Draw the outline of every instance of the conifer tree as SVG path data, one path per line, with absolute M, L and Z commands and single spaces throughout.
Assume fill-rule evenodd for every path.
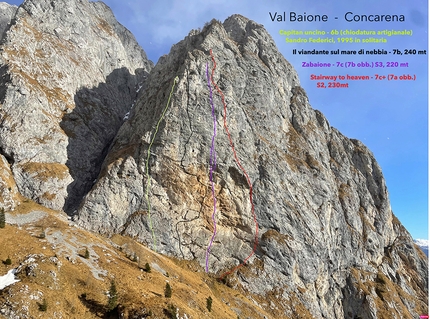
M 12 262 L 9 256 L 8 257 L 3 263 L 6 265 L 11 265 L 12 263 Z
M 39 312 L 40 311 L 46 312 L 47 311 L 47 307 L 48 307 L 46 299 L 45 300 L 44 298 L 42 303 L 38 303 Z
M 118 304 L 118 299 L 116 286 L 114 281 L 112 279 L 111 284 L 109 291 L 109 297 L 108 302 L 107 309 L 109 312 L 116 308 Z
M 165 297 L 167 298 L 171 298 L 172 294 L 172 290 L 170 284 L 168 283 L 166 283 L 165 290 Z
M 4 208 L 1 208 L 0 211 L 0 228 L 5 228 L 6 222 Z
M 152 272 L 151 271 L 151 268 L 148 262 L 147 264 L 146 262 L 144 270 L 148 273 Z
M 212 302 L 213 301 L 211 297 L 210 296 L 206 299 L 207 303 L 206 305 L 208 310 L 210 312 L 211 312 Z

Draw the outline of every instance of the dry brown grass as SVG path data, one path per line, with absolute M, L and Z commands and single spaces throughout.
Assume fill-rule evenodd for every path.
M 115 281 L 118 290 L 119 302 L 124 313 L 130 313 L 134 310 L 151 310 L 153 315 L 148 318 L 166 318 L 164 311 L 170 303 L 179 308 L 180 314 L 186 313 L 189 318 L 237 318 L 237 314 L 231 308 L 241 309 L 241 317 L 261 318 L 269 315 L 253 303 L 249 298 L 219 282 L 215 277 L 206 274 L 197 262 L 180 260 L 157 254 L 130 238 L 116 235 L 109 239 L 69 226 L 66 219 L 58 218 L 58 213 L 43 207 L 29 200 L 23 200 L 21 204 L 12 214 L 23 214 L 35 210 L 44 210 L 48 215 L 44 219 L 21 227 L 7 225 L 5 229 L 0 229 L 0 260 L 5 260 L 9 255 L 12 261 L 11 267 L 0 263 L 0 275 L 4 274 L 10 269 L 17 266 L 32 254 L 38 254 L 37 267 L 33 275 L 27 276 L 24 271 L 18 276 L 21 281 L 4 289 L 0 296 L 0 304 L 9 299 L 16 303 L 18 310 L 24 305 L 28 306 L 29 312 L 33 317 L 41 315 L 51 318 L 61 313 L 63 318 L 99 318 L 102 314 L 107 301 L 106 291 L 108 291 L 111 279 Z M 71 258 L 72 254 L 49 242 L 47 238 L 37 236 L 44 230 L 47 237 L 59 232 L 66 238 L 75 237 L 78 243 L 70 242 L 81 255 L 88 246 L 91 252 L 90 260 L 79 256 Z M 41 313 L 38 309 L 37 300 L 29 299 L 29 295 L 41 292 L 48 303 L 47 313 Z M 96 260 L 97 267 L 106 271 L 108 275 L 95 279 L 87 263 Z M 149 274 L 141 269 L 145 263 L 156 264 L 165 272 L 159 272 L 155 267 Z M 167 280 L 170 284 L 173 292 L 172 298 L 164 298 L 164 288 Z M 210 295 L 213 299 L 212 310 L 209 314 L 206 308 L 206 299 Z M 139 259 L 139 263 L 133 261 L 128 257 L 135 252 Z M 51 261 L 49 257 L 57 257 L 61 263 L 60 267 Z
M 339 197 L 342 201 L 343 200 L 347 197 L 351 196 L 351 190 L 350 186 L 344 183 L 343 183 L 339 186 L 338 193 Z
M 283 245 L 288 241 L 290 241 L 294 239 L 290 236 L 286 234 L 282 234 L 273 229 L 269 229 L 269 230 L 265 232 L 262 236 L 261 240 L 264 241 L 269 239 L 273 239 L 277 241 L 279 244 Z
M 48 193 L 50 192 L 44 192 L 46 193 L 42 194 L 42 197 L 47 200 L 51 201 L 55 199 L 56 198 L 56 194 Z
M 53 178 L 64 179 L 66 176 L 67 178 L 68 168 L 66 165 L 57 163 L 44 163 L 32 162 L 28 162 L 21 165 L 24 172 L 28 173 L 34 177 L 39 179 L 43 181 L 46 181 Z
M 105 32 L 110 36 L 114 36 L 114 32 L 111 26 L 104 20 L 100 18 L 98 18 L 98 22 L 97 27 Z

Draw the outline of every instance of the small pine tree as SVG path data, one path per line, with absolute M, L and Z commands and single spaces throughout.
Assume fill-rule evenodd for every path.
M 144 270 L 146 271 L 144 272 L 150 273 L 151 272 L 151 268 L 148 262 L 147 264 L 146 262 Z
M 46 298 L 45 300 L 44 298 L 42 303 L 38 303 L 38 307 L 39 311 L 41 311 L 46 312 L 47 310 L 47 303 Z
M 168 283 L 166 283 L 165 290 L 165 297 L 167 298 L 171 298 L 172 294 L 172 290 L 170 284 Z
M 213 301 L 211 297 L 209 296 L 206 301 L 207 301 L 207 304 L 206 305 L 209 312 L 211 312 L 212 302 Z
M 88 248 L 86 248 L 85 252 L 83 257 L 86 259 L 89 259 L 90 255 L 89 250 L 88 252 Z
M 112 279 L 111 284 L 109 291 L 109 297 L 108 302 L 107 309 L 109 312 L 116 308 L 118 304 L 117 299 L 118 299 L 116 286 L 114 281 Z
M 171 304 L 169 304 L 167 308 L 167 313 L 169 317 L 173 319 L 177 318 L 177 309 L 175 305 Z
M 6 222 L 4 208 L 1 208 L 0 211 L 0 228 L 5 228 Z
M 138 258 L 136 252 L 134 252 L 133 255 L 132 261 L 134 262 L 138 262 Z
M 5 265 L 11 265 L 12 263 L 12 262 L 9 256 L 8 257 L 4 262 Z

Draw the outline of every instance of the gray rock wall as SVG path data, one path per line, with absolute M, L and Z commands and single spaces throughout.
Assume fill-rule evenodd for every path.
M 13 160 L 12 169 L 19 191 L 25 196 L 33 199 L 46 206 L 71 213 L 75 210 L 81 199 L 92 186 L 100 170 L 100 166 L 112 140 L 137 96 L 137 90 L 143 83 L 153 64 L 148 61 L 144 52 L 138 45 L 133 35 L 116 21 L 110 9 L 102 3 L 75 0 L 67 1 L 27 0 L 17 10 L 10 6 L 0 18 L 0 33 L 5 25 L 3 15 L 10 16 L 16 10 L 11 26 L 4 35 L 1 47 L 0 62 L 1 67 L 0 90 L 0 149 L 3 155 Z
M 12 20 L 15 14 L 18 7 L 13 5 L 10 5 L 4 2 L 0 2 L 0 42 L 5 32 L 10 26 L 12 22 Z
M 407 318 L 415 315 L 427 304 L 427 261 L 419 253 L 408 233 L 400 225 L 392 213 L 382 172 L 373 155 L 361 142 L 349 139 L 333 128 L 319 111 L 313 110 L 293 68 L 278 51 L 273 41 L 263 27 L 237 14 L 222 23 L 213 21 L 200 32 L 194 30 L 184 40 L 173 46 L 169 54 L 161 58 L 149 76 L 145 93 L 138 101 L 132 117 L 122 126 L 104 163 L 98 181 L 84 200 L 78 212 L 77 222 L 86 228 L 106 234 L 122 233 L 133 237 L 162 253 L 188 259 L 195 259 L 204 267 L 206 250 L 213 231 L 211 216 L 213 208 L 209 175 L 209 158 L 213 131 L 209 93 L 206 81 L 206 63 L 213 66 L 209 50 L 213 50 L 217 65 L 214 80 L 223 91 L 227 102 L 228 126 L 242 165 L 246 170 L 253 184 L 255 210 L 259 226 L 259 244 L 255 256 L 234 275 L 227 277 L 229 284 L 263 296 L 276 295 L 280 313 L 290 317 L 302 315 L 297 304 L 302 304 L 314 318 L 383 318 L 387 312 L 391 318 Z M 218 134 L 216 138 L 217 166 L 215 172 L 217 207 L 217 233 L 209 261 L 210 272 L 220 275 L 242 262 L 253 250 L 255 230 L 246 179 L 236 164 L 223 126 L 221 97 L 214 92 Z M 167 102 L 175 76 L 180 77 L 170 105 L 151 150 L 149 166 L 151 188 L 147 191 L 146 158 L 155 127 Z M 146 191 L 150 197 L 151 211 L 146 201 Z
M 277 49 L 271 37 L 262 26 L 239 15 L 232 16 L 223 23 L 212 21 L 200 31 L 194 30 L 153 66 L 130 32 L 117 22 L 109 8 L 102 3 L 83 0 L 60 1 L 28 0 L 18 8 L 0 2 L 0 206 L 12 211 L 22 194 L 48 207 L 72 213 L 77 209 L 76 222 L 83 227 L 108 235 L 119 233 L 131 236 L 164 254 L 197 261 L 204 267 L 206 251 L 213 232 L 212 218 L 213 202 L 209 177 L 209 163 L 213 126 L 206 76 L 206 63 L 212 68 L 211 49 L 216 61 L 214 80 L 226 96 L 228 126 L 238 156 L 252 183 L 255 212 L 259 226 L 257 234 L 249 200 L 249 187 L 242 171 L 235 162 L 223 122 L 223 106 L 219 94 L 213 89 L 217 127 L 215 145 L 217 164 L 214 175 L 217 204 L 217 232 L 209 259 L 209 271 L 218 276 L 240 264 L 252 253 L 255 235 L 258 239 L 257 249 L 246 265 L 225 278 L 229 286 L 260 295 L 262 307 L 272 312 L 274 317 L 355 318 L 412 318 L 428 309 L 428 261 L 392 212 L 383 175 L 372 153 L 361 142 L 347 138 L 334 128 L 319 111 L 313 110 L 293 68 Z M 155 128 L 169 99 L 175 77 L 178 77 L 167 112 L 154 139 Z M 146 162 L 151 140 L 150 161 Z

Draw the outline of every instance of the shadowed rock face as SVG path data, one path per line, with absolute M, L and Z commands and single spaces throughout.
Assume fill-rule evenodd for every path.
M 209 93 L 206 81 L 206 63 L 213 66 L 208 50 L 213 50 L 217 65 L 213 78 L 225 95 L 229 129 L 242 165 L 247 172 L 253 185 L 255 210 L 260 227 L 258 249 L 247 265 L 226 279 L 230 285 L 275 299 L 278 315 L 290 318 L 306 315 L 318 318 L 410 318 L 427 310 L 427 260 L 413 243 L 410 236 L 391 211 L 386 185 L 380 168 L 372 154 L 360 141 L 348 139 L 330 125 L 320 112 L 312 109 L 295 71 L 278 51 L 273 41 L 263 27 L 236 14 L 222 24 L 214 20 L 201 31 L 192 31 L 184 40 L 173 46 L 169 54 L 162 57 L 149 75 L 145 92 L 138 101 L 129 120 L 122 125 L 104 162 L 96 184 L 84 199 L 78 211 L 77 222 L 86 228 L 106 234 L 120 233 L 129 235 L 153 247 L 151 221 L 159 252 L 187 259 L 195 259 L 204 267 L 206 249 L 213 231 L 212 220 L 213 201 L 209 179 L 209 158 L 213 131 Z M 217 207 L 217 233 L 209 261 L 210 272 L 220 274 L 243 261 L 252 252 L 255 230 L 249 199 L 249 189 L 242 173 L 235 163 L 222 120 L 222 105 L 219 95 L 214 91 L 218 134 L 216 138 L 217 166 L 215 172 Z M 152 206 L 149 213 L 146 198 L 146 161 L 149 145 L 176 76 L 180 77 L 168 110 L 153 144 L 148 168 L 151 187 L 147 192 Z M 269 302 L 261 307 L 271 308 Z
M 15 5 L 10 5 L 4 2 L 1 2 L 0 5 L 0 42 L 6 30 L 10 27 L 12 20 L 12 19 L 15 14 L 18 7 L 14 6 Z
M 348 139 L 330 125 L 320 112 L 312 109 L 295 71 L 280 53 L 263 27 L 239 15 L 232 16 L 222 24 L 214 20 L 200 32 L 194 30 L 153 66 L 128 30 L 119 24 L 108 7 L 101 2 L 27 0 L 19 8 L 0 3 L 0 208 L 13 209 L 19 201 L 21 194 L 49 207 L 71 213 L 77 208 L 76 223 L 89 229 L 106 234 L 123 233 L 153 247 L 152 225 L 158 251 L 176 257 L 196 260 L 204 267 L 206 250 L 213 231 L 212 219 L 213 203 L 209 178 L 209 163 L 213 126 L 206 76 L 206 64 L 213 67 L 209 51 L 213 51 L 217 66 L 213 78 L 225 95 L 228 127 L 239 158 L 253 185 L 253 202 L 259 226 L 257 251 L 246 266 L 226 278 L 228 285 L 264 296 L 267 303 L 260 304 L 276 317 L 299 318 L 411 318 L 428 311 L 428 263 L 424 255 L 414 244 L 409 234 L 392 213 L 382 172 L 371 152 L 360 141 Z M 209 271 L 219 275 L 239 264 L 252 252 L 255 230 L 246 178 L 235 162 L 223 123 L 223 107 L 219 94 L 213 90 L 217 128 L 215 144 L 217 164 L 214 175 L 217 204 L 217 232 L 209 260 Z M 146 174 L 146 159 L 155 128 L 166 105 L 176 76 L 180 79 L 174 88 L 170 104 L 153 142 L 148 163 L 149 183 Z M 146 197 L 150 198 L 151 208 L 149 212 Z
M 137 90 L 143 83 L 153 64 L 148 61 L 144 52 L 138 45 L 133 35 L 116 21 L 110 9 L 104 3 L 73 0 L 69 1 L 27 0 L 18 8 L 1 3 L 0 24 L 0 35 L 2 39 L 0 58 L 1 73 L 0 84 L 0 151 L 9 161 L 18 188 L 21 194 L 49 207 L 70 213 L 74 211 L 82 198 L 91 187 L 99 172 L 102 161 L 112 140 L 137 96 Z

